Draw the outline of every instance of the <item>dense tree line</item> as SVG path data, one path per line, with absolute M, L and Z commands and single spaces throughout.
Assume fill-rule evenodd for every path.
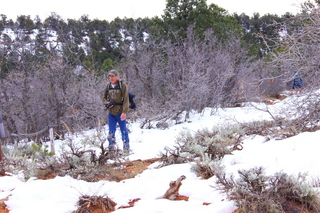
M 162 124 L 173 118 L 178 119 L 186 111 L 186 115 L 193 110 L 201 111 L 206 107 L 216 107 L 233 105 L 257 94 L 262 85 L 259 80 L 266 78 L 271 72 L 261 72 L 268 68 L 260 62 L 270 59 L 270 52 L 279 51 L 276 40 L 283 31 L 289 34 L 300 27 L 286 24 L 295 17 L 290 14 L 280 16 L 268 14 L 263 16 L 255 14 L 251 17 L 245 14 L 228 14 L 226 10 L 214 4 L 209 5 L 203 0 L 168 0 L 162 17 L 132 19 L 128 18 L 117 18 L 112 21 L 91 19 L 86 14 L 78 19 L 64 19 L 57 14 L 53 13 L 43 21 L 38 17 L 32 20 L 30 16 L 21 15 L 14 21 L 0 14 L 0 79 L 1 83 L 0 108 L 6 122 L 6 130 L 18 140 L 32 133 L 45 132 L 47 128 L 54 127 L 57 135 L 62 135 L 67 131 L 76 131 L 80 129 L 91 128 L 106 122 L 104 109 L 100 98 L 106 79 L 105 73 L 112 68 L 120 69 L 122 77 L 137 96 L 137 101 L 140 108 L 137 112 L 132 113 L 131 117 L 138 115 L 145 118 L 142 127 L 156 118 Z M 35 136 L 48 135 L 39 133 Z
M 315 1 L 319 4 L 316 6 L 308 2 L 301 5 L 301 13 L 292 18 L 287 21 L 285 26 L 287 30 L 285 36 L 272 38 L 265 36 L 260 38 L 271 41 L 274 45 L 273 50 L 270 55 L 270 60 L 266 60 L 266 62 L 270 68 L 268 75 L 271 77 L 279 79 L 286 83 L 291 82 L 292 78 L 292 72 L 297 72 L 305 78 L 308 85 L 316 89 L 318 87 L 320 66 L 319 60 L 320 58 L 319 45 L 320 33 L 319 35 L 320 14 L 319 5 L 320 1 Z
M 79 20 L 71 19 L 65 20 L 57 14 L 53 13 L 43 21 L 38 17 L 33 20 L 29 16 L 21 15 L 14 21 L 2 14 L 0 21 L 1 42 L 7 46 L 15 43 L 24 41 L 35 45 L 34 60 L 43 61 L 49 55 L 58 55 L 63 56 L 64 61 L 74 66 L 80 65 L 89 70 L 94 70 L 98 72 L 110 68 L 114 63 L 118 63 L 124 56 L 120 49 L 124 46 L 134 45 L 134 42 L 146 40 L 147 35 L 153 35 L 159 38 L 170 38 L 171 40 L 179 38 L 185 38 L 188 27 L 194 25 L 195 34 L 200 38 L 204 38 L 205 32 L 209 29 L 213 30 L 215 35 L 219 39 L 228 39 L 228 33 L 232 31 L 243 39 L 253 49 L 251 54 L 261 58 L 265 55 L 260 51 L 266 50 L 262 40 L 256 37 L 258 33 L 275 37 L 278 35 L 274 27 L 269 26 L 274 22 L 284 22 L 284 18 L 291 16 L 288 14 L 283 17 L 269 14 L 261 17 L 259 14 L 254 14 L 252 18 L 244 14 L 229 15 L 225 9 L 221 8 L 214 4 L 208 5 L 202 0 L 190 0 L 186 1 L 168 0 L 166 8 L 162 17 L 132 19 L 128 18 L 123 19 L 117 18 L 110 22 L 104 20 L 90 19 L 87 15 L 83 15 Z M 8 56 L 2 64 L 1 76 L 3 76 L 13 68 L 14 64 L 13 59 Z

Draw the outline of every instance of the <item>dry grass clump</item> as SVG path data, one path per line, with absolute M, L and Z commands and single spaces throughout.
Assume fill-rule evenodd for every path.
M 115 206 L 118 205 L 107 196 L 92 196 L 84 195 L 80 197 L 78 203 L 77 203 L 79 207 L 78 208 L 74 213 L 90 213 L 94 211 L 96 209 L 98 209 L 102 211 L 102 213 L 105 213 L 110 212 L 115 210 Z

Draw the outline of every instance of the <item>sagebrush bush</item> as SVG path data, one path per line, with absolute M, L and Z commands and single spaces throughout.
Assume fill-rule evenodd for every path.
M 289 201 L 298 203 L 312 211 L 320 212 L 320 203 L 315 190 L 306 180 L 306 176 L 301 174 L 297 176 L 289 175 L 282 172 L 277 173 L 272 176 L 267 176 L 262 167 L 258 167 L 247 170 L 238 170 L 239 178 L 235 180 L 234 176 L 227 177 L 225 173 L 223 172 L 216 173 L 217 187 L 218 189 L 223 191 L 228 195 L 228 199 L 235 201 L 238 207 L 240 212 L 245 213 L 249 212 L 254 213 L 269 212 L 276 213 L 285 211 L 284 206 Z
M 101 174 L 101 169 L 102 167 L 106 169 L 105 164 L 114 164 L 119 165 L 126 160 L 122 154 L 121 150 L 109 151 L 105 144 L 107 140 L 107 135 L 103 133 L 97 133 L 96 135 L 92 135 L 89 137 L 84 137 L 80 140 L 76 140 L 71 138 L 64 140 L 61 145 L 61 155 L 53 155 L 53 153 L 49 151 L 47 145 L 37 144 L 31 143 L 19 144 L 18 148 L 8 146 L 3 149 L 4 153 L 5 159 L 3 164 L 5 171 L 16 174 L 22 171 L 25 179 L 32 177 L 45 177 L 54 175 L 69 175 L 73 177 L 91 181 L 95 180 L 95 175 Z M 113 170 L 112 165 L 107 170 Z
M 235 150 L 242 150 L 242 140 L 245 136 L 254 135 L 261 135 L 266 137 L 266 140 L 273 138 L 283 139 L 297 134 L 298 130 L 293 121 L 289 121 L 278 117 L 274 117 L 275 120 L 267 121 L 266 120 L 260 121 L 254 121 L 242 123 L 237 123 L 232 125 L 214 126 L 212 129 L 206 128 L 193 132 L 189 129 L 185 129 L 178 134 L 173 148 L 165 147 L 164 151 L 159 154 L 162 162 L 159 167 L 166 166 L 166 165 L 196 161 L 196 165 L 194 169 L 199 175 L 205 178 L 208 178 L 215 173 L 209 165 L 208 159 L 209 157 L 213 164 L 216 161 L 222 159 L 225 155 L 230 154 Z
M 271 138 L 282 139 L 288 138 L 298 134 L 301 130 L 298 129 L 295 121 L 282 118 L 278 117 L 274 117 L 275 120 L 267 121 L 266 120 L 260 121 L 254 121 L 243 123 L 239 123 L 240 128 L 242 129 L 245 135 L 260 135 L 266 137 L 267 140 L 270 140 Z
M 6 171 L 15 174 L 19 174 L 22 170 L 26 180 L 32 177 L 38 176 L 40 170 L 44 170 L 48 168 L 47 165 L 49 161 L 56 164 L 56 159 L 52 159 L 54 154 L 48 151 L 48 147 L 41 144 L 29 143 L 25 143 L 23 144 L 19 144 L 18 147 L 7 147 L 3 150 L 5 158 L 4 163 L 4 167 Z
M 211 165 L 217 163 L 215 162 L 223 158 L 226 154 L 230 154 L 241 146 L 242 130 L 237 127 L 239 126 L 232 125 L 222 127 L 215 127 L 210 130 L 206 128 L 197 131 L 193 133 L 190 129 L 185 129 L 179 133 L 179 134 L 176 138 L 176 143 L 173 148 L 165 147 L 164 152 L 160 153 L 162 163 L 160 167 L 172 164 L 189 162 L 192 161 L 196 161 L 197 163 L 194 169 L 199 175 L 205 178 L 210 178 L 214 173 Z
M 221 159 L 224 155 L 229 154 L 233 151 L 234 146 L 241 143 L 241 130 L 234 126 L 231 126 L 222 128 L 218 127 L 215 127 L 210 130 L 206 128 L 199 130 L 192 135 L 190 130 L 186 130 L 180 133 L 176 139 L 176 143 L 181 147 L 181 151 L 190 153 L 196 157 L 203 159 L 205 155 L 209 156 L 212 160 L 217 159 Z
M 198 176 L 202 177 L 204 179 L 208 179 L 215 175 L 215 174 L 223 169 L 223 166 L 221 165 L 221 161 L 217 159 L 216 160 L 212 160 L 210 156 L 205 155 L 202 161 L 196 161 L 196 165 L 195 163 L 192 167 L 192 170 L 196 172 Z

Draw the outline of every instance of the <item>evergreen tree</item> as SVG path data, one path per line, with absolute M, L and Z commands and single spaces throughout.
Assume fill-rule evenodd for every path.
M 193 25 L 197 36 L 203 39 L 204 35 L 204 32 L 210 29 L 214 31 L 216 36 L 221 39 L 227 38 L 227 33 L 230 31 L 236 31 L 240 33 L 241 28 L 238 24 L 236 19 L 232 16 L 228 15 L 226 10 L 217 6 L 216 4 L 207 5 L 206 0 L 167 0 L 166 8 L 162 17 L 163 22 L 161 23 L 157 18 L 153 21 L 157 24 L 163 25 L 157 29 L 163 30 L 162 35 L 163 36 L 167 34 L 172 37 L 173 34 L 177 33 L 181 38 L 185 38 L 188 27 Z
M 31 34 L 35 28 L 35 26 L 33 20 L 29 17 L 31 16 L 29 16 L 22 15 L 17 18 L 17 22 L 18 28 L 24 30 L 27 34 Z
M 238 22 L 242 27 L 243 31 L 243 40 L 246 46 L 250 48 L 249 55 L 256 56 L 257 58 L 261 58 L 265 57 L 268 52 L 273 49 L 274 43 L 270 40 L 266 41 L 262 39 L 262 37 L 275 38 L 279 36 L 279 33 L 285 23 L 285 20 L 291 15 L 286 14 L 287 17 L 283 16 L 284 17 L 279 17 L 278 15 L 268 14 L 262 16 L 258 13 L 254 13 L 252 17 L 250 17 L 243 13 L 241 15 L 235 14 L 234 15 Z

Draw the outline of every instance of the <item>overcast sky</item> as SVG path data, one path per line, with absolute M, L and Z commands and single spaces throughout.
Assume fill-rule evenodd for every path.
M 161 16 L 165 7 L 166 0 L 89 0 L 85 1 L 79 0 L 57 0 L 53 1 L 41 0 L 1 0 L 0 14 L 5 14 L 9 18 L 15 20 L 18 15 L 30 15 L 33 19 L 37 14 L 43 20 L 49 16 L 53 11 L 65 19 L 71 18 L 78 19 L 85 14 L 89 15 L 90 20 L 91 19 L 99 18 L 98 19 L 111 21 L 116 17 L 124 18 L 125 17 L 131 18 Z M 305 0 L 207 0 L 207 4 L 214 3 L 232 13 L 236 12 L 240 14 L 243 12 L 251 16 L 254 12 L 258 12 L 262 15 L 268 13 L 277 14 L 281 15 L 288 11 L 295 14 L 298 10 L 299 3 Z

